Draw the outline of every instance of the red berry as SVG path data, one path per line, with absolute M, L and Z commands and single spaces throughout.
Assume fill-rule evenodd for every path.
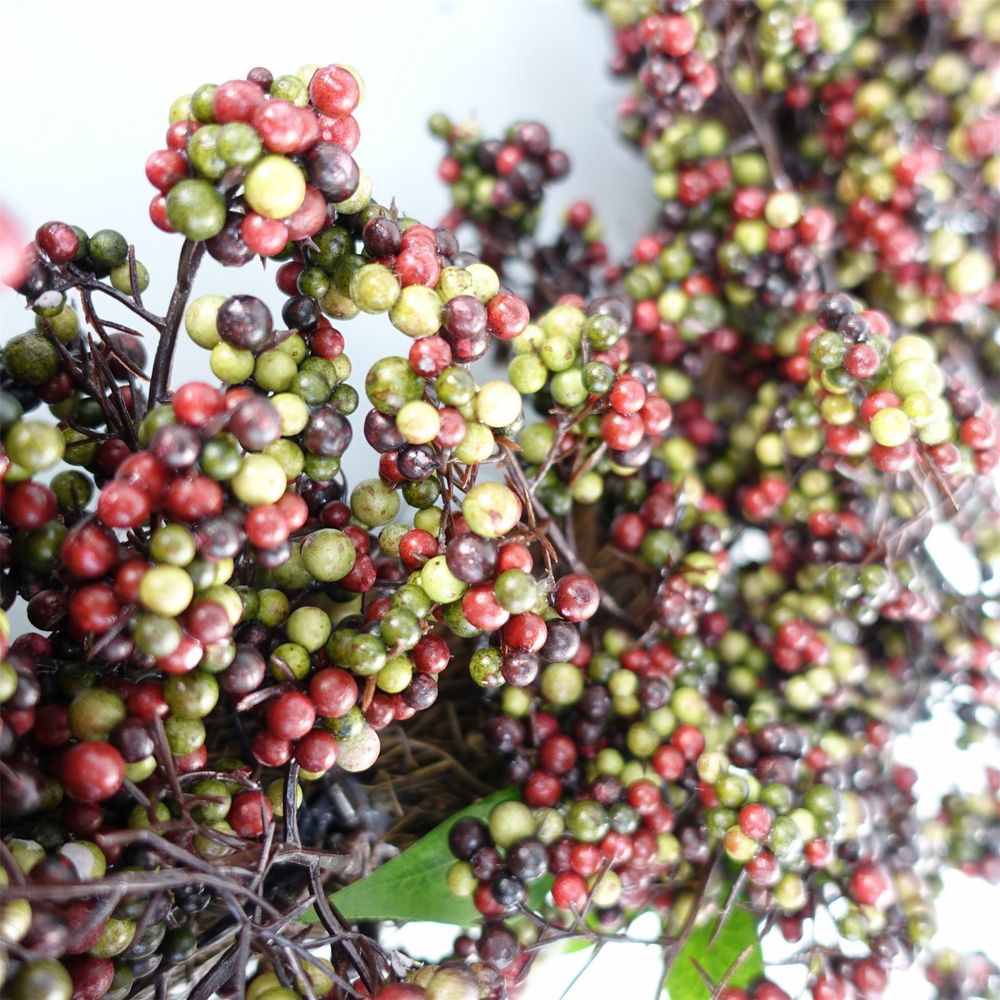
M 232 627 L 227 611 L 221 603 L 211 600 L 201 600 L 186 613 L 184 623 L 187 631 L 196 641 L 204 645 L 209 645 L 227 639 L 231 633 Z
M 846 353 L 843 362 L 843 367 L 853 378 L 863 381 L 873 378 L 881 368 L 881 358 L 877 350 L 869 343 L 859 343 L 851 346 Z
M 111 986 L 115 972 L 115 965 L 110 959 L 97 957 L 92 955 L 79 955 L 62 959 L 73 985 L 73 1000 L 99 1000 L 106 995 Z M 103 924 L 98 926 L 103 931 Z
M 259 134 L 264 145 L 272 153 L 295 153 L 302 143 L 305 135 L 306 125 L 303 114 L 311 116 L 308 111 L 298 108 L 290 102 L 279 99 L 271 99 L 263 102 L 255 109 L 252 119 L 252 125 Z
M 63 565 L 74 575 L 83 579 L 91 579 L 103 576 L 117 563 L 117 542 L 113 535 L 94 523 L 85 523 L 69 532 L 62 544 L 61 557 Z
M 10 491 L 4 504 L 4 514 L 9 524 L 17 529 L 28 531 L 42 527 L 54 519 L 58 511 L 58 505 L 55 494 L 45 485 L 30 481 L 16 484 Z
M 654 769 L 666 781 L 677 781 L 683 774 L 686 767 L 685 756 L 674 746 L 660 746 L 654 753 L 651 759 Z
M 295 759 L 303 769 L 312 772 L 324 772 L 333 766 L 336 761 L 338 746 L 336 739 L 329 733 L 321 729 L 314 729 L 300 739 L 295 749 Z
M 267 712 L 267 723 L 272 732 L 286 739 L 293 740 L 299 739 L 311 730 L 316 718 L 316 710 L 313 703 L 307 695 L 291 690 L 279 696 L 270 702 Z
M 553 881 L 552 888 L 553 900 L 558 908 L 580 912 L 584 907 L 588 898 L 589 892 L 585 879 L 575 872 L 565 872 L 557 875 Z
M 128 456 L 118 465 L 115 474 L 117 480 L 138 487 L 148 494 L 152 503 L 156 504 L 162 496 L 168 484 L 169 474 L 165 466 L 154 456 L 147 452 L 139 452 Z
M 687 724 L 682 724 L 675 729 L 671 737 L 671 744 L 679 750 L 687 761 L 694 762 L 705 748 L 705 738 L 702 732 L 695 726 Z
M 188 161 L 182 153 L 172 149 L 165 149 L 152 152 L 146 161 L 145 168 L 146 175 L 151 184 L 161 192 L 165 193 L 188 174 Z
M 230 80 L 218 86 L 212 95 L 213 113 L 216 123 L 223 124 L 236 121 L 249 122 L 253 119 L 255 112 L 266 100 L 261 88 L 248 80 Z
M 320 113 L 326 116 L 336 118 L 350 115 L 359 103 L 360 92 L 357 80 L 351 72 L 341 65 L 330 65 L 315 71 L 309 86 L 309 94 L 311 102 Z
M 524 784 L 522 790 L 522 796 L 525 804 L 533 808 L 551 808 L 556 806 L 562 798 L 562 783 L 558 777 L 541 770 L 535 770 Z
M 667 16 L 662 23 L 660 38 L 663 52 L 670 56 L 679 57 L 691 52 L 694 47 L 696 39 L 696 33 L 692 24 L 684 16 Z
M 371 557 L 365 554 L 360 554 L 357 558 L 352 570 L 338 583 L 342 588 L 357 593 L 365 593 L 373 587 L 377 576 L 376 568 Z
M 662 805 L 662 798 L 659 787 L 652 781 L 645 779 L 641 779 L 632 783 L 628 789 L 628 802 L 639 814 L 644 816 L 653 812 Z
M 356 119 L 350 115 L 337 118 L 331 118 L 324 115 L 320 115 L 317 122 L 320 132 L 319 141 L 333 143 L 340 146 L 348 152 L 353 154 L 360 140 L 360 128 Z
M 195 669 L 201 661 L 204 655 L 204 648 L 200 642 L 188 635 L 182 635 L 180 642 L 176 650 L 167 656 L 157 660 L 157 665 L 162 672 L 169 674 L 180 674 L 187 673 Z
M 532 571 L 534 565 L 530 550 L 520 542 L 510 542 L 500 546 L 498 551 L 496 571 L 497 575 L 509 569 L 519 569 L 529 573 Z
M 428 532 L 418 529 L 414 529 L 404 534 L 399 544 L 399 553 L 404 566 L 411 571 L 418 569 L 429 559 L 438 554 L 438 543 L 436 538 Z
M 36 232 L 35 241 L 38 247 L 54 263 L 60 264 L 69 262 L 73 259 L 79 250 L 80 244 L 79 236 L 71 226 L 62 222 L 50 222 L 41 226 Z
M 100 741 L 88 741 L 76 745 L 68 750 L 62 759 L 61 778 L 64 790 L 70 797 L 79 801 L 91 803 L 102 801 L 112 796 L 121 788 L 125 775 L 125 765 L 120 753 L 108 743 Z
M 261 257 L 271 257 L 283 252 L 289 240 L 289 231 L 282 220 L 268 218 L 249 211 L 240 224 L 240 237 L 250 250 Z
M 419 375 L 426 378 L 433 377 L 437 375 L 452 363 L 452 354 L 450 346 L 443 337 L 435 335 L 416 340 L 409 351 L 408 358 L 411 368 Z
M 261 729 L 255 734 L 251 748 L 255 760 L 265 767 L 281 767 L 290 760 L 292 752 L 292 746 L 290 741 L 266 729 Z
M 166 133 L 165 141 L 168 148 L 175 151 L 182 152 L 186 151 L 188 141 L 191 135 L 201 127 L 200 123 L 194 120 L 189 119 L 175 122 L 170 125 Z
M 128 695 L 127 704 L 129 714 L 148 721 L 158 718 L 165 718 L 170 712 L 169 706 L 164 697 L 162 682 L 154 680 L 146 680 L 138 683 Z
M 177 518 L 191 524 L 221 513 L 225 499 L 220 485 L 205 475 L 193 474 L 174 480 L 167 489 L 164 506 Z
M 489 329 L 496 338 L 502 340 L 512 340 L 524 331 L 530 321 L 530 314 L 526 303 L 519 297 L 510 293 L 502 292 L 490 299 L 487 309 L 487 321 Z
M 174 757 L 174 765 L 179 774 L 186 774 L 204 770 L 207 763 L 207 747 L 204 743 L 202 746 L 188 754 Z
M 305 525 L 309 515 L 308 506 L 305 500 L 296 493 L 289 492 L 282 495 L 275 505 L 283 516 L 289 533 L 296 531 Z
M 173 409 L 179 420 L 188 425 L 197 428 L 203 427 L 213 418 L 225 412 L 225 401 L 223 395 L 216 387 L 200 382 L 190 382 L 178 388 L 175 393 L 172 402 Z
M 74 593 L 70 600 L 69 611 L 73 623 L 83 632 L 103 633 L 109 630 L 117 621 L 122 608 L 112 587 L 104 583 L 95 583 L 83 587 Z
M 536 652 L 541 649 L 547 639 L 547 627 L 544 620 L 534 612 L 526 612 L 511 617 L 503 627 L 502 633 L 504 642 L 513 649 L 531 652 Z
M 510 617 L 510 613 L 498 603 L 494 594 L 492 580 L 471 586 L 462 597 L 462 608 L 467 620 L 476 628 L 492 632 L 504 625 Z
M 770 852 L 762 850 L 749 860 L 745 866 L 748 878 L 755 886 L 766 888 L 773 887 L 779 880 L 781 873 L 780 865 L 775 857 Z
M 439 636 L 427 635 L 422 637 L 410 653 L 412 659 L 417 670 L 423 673 L 436 674 L 444 670 L 450 661 L 451 653 L 446 641 Z
M 108 527 L 120 529 L 128 529 L 136 527 L 145 522 L 151 512 L 151 504 L 149 495 L 139 487 L 119 480 L 113 480 L 105 485 L 98 499 L 98 517 Z
M 771 811 L 764 805 L 760 803 L 752 803 L 745 806 L 740 810 L 738 820 L 740 828 L 745 835 L 759 841 L 764 840 L 770 832 L 772 821 Z
M 860 416 L 866 423 L 870 423 L 875 414 L 885 408 L 901 406 L 901 400 L 896 394 L 886 390 L 878 390 L 868 395 L 859 407 Z
M 651 396 L 646 399 L 645 404 L 640 411 L 640 416 L 642 420 L 645 433 L 651 436 L 663 434 L 670 426 L 672 422 L 672 409 L 669 403 L 657 396 Z
M 233 799 L 227 818 L 230 824 L 239 836 L 248 838 L 261 835 L 272 820 L 273 810 L 268 797 L 262 792 L 247 791 L 239 794 Z
M 319 715 L 326 718 L 338 718 L 344 715 L 354 707 L 358 696 L 357 682 L 351 674 L 339 668 L 326 668 L 316 673 L 312 678 L 309 685 L 309 695 Z
M 307 186 L 303 202 L 299 208 L 290 216 L 283 220 L 290 239 L 295 240 L 303 240 L 313 235 L 323 228 L 326 221 L 327 207 L 323 196 L 315 187 Z
M 288 539 L 289 531 L 289 526 L 281 510 L 274 504 L 254 508 L 248 512 L 244 522 L 244 527 L 250 542 L 259 548 L 272 548 L 281 544 Z
M 543 768 L 553 774 L 562 775 L 570 771 L 577 761 L 577 747 L 572 738 L 563 734 L 556 734 L 545 740 L 541 745 L 539 751 L 539 762 Z
M 616 546 L 626 552 L 633 552 L 638 551 L 647 530 L 644 520 L 638 513 L 627 512 L 617 516 L 612 523 L 611 528 L 612 538 Z
M 595 614 L 600 604 L 600 589 L 592 578 L 583 573 L 574 573 L 563 577 L 557 582 L 553 598 L 554 607 L 562 617 L 573 622 L 585 621 Z
M 601 434 L 608 447 L 618 451 L 625 451 L 638 445 L 642 440 L 644 433 L 644 428 L 642 420 L 637 414 L 624 415 L 612 410 L 604 414 L 601 421 Z
M 851 898 L 862 905 L 875 906 L 879 904 L 889 891 L 889 881 L 884 872 L 876 865 L 869 863 L 859 863 L 851 873 L 848 888 Z

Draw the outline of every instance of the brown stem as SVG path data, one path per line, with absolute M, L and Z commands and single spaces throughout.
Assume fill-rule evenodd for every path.
M 161 329 L 164 322 L 163 318 L 151 312 L 139 303 L 130 295 L 119 291 L 111 285 L 98 279 L 93 275 L 72 265 L 68 265 L 66 270 L 73 280 L 64 282 L 56 286 L 56 290 L 65 291 L 74 287 L 91 291 L 99 292 L 117 301 L 156 329 Z
M 162 326 L 150 377 L 150 406 L 156 406 L 166 397 L 179 328 L 194 279 L 205 251 L 205 243 L 185 240 L 179 259 L 176 284 Z

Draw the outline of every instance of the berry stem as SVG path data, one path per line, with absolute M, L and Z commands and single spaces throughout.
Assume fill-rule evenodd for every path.
M 179 328 L 196 273 L 205 252 L 205 243 L 186 240 L 179 255 L 177 279 L 165 318 L 160 326 L 160 336 L 155 355 L 150 378 L 150 406 L 155 406 L 166 397 Z

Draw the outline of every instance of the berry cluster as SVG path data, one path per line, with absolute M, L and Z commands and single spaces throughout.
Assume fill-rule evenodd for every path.
M 941 868 L 997 880 L 997 776 L 976 796 L 947 795 L 929 824 L 917 807 L 918 775 L 897 759 L 896 740 L 939 703 L 961 722 L 961 742 L 996 741 L 1000 627 L 991 590 L 999 552 L 995 390 L 1000 204 L 997 4 L 847 6 L 839 0 L 603 0 L 615 33 L 615 71 L 636 84 L 622 108 L 622 132 L 645 153 L 660 210 L 624 261 L 611 261 L 590 204 L 573 203 L 553 244 L 535 242 L 547 187 L 569 168 L 544 125 L 521 121 L 499 141 L 435 115 L 453 207 L 437 229 L 380 202 L 356 158 L 361 80 L 340 63 L 201 86 L 172 105 L 165 147 L 147 159 L 155 225 L 184 236 L 177 282 L 163 316 L 144 303 L 151 279 L 123 234 L 51 221 L 38 228 L 12 279 L 34 315 L 34 328 L 6 342 L 0 386 L 3 609 L 22 600 L 32 630 L 14 639 L 0 616 L 0 772 L 2 807 L 0 965 L 13 999 L 118 1000 L 177 987 L 200 996 L 498 1000 L 517 994 L 539 947 L 553 938 L 625 938 L 634 916 L 656 913 L 668 963 L 694 929 L 738 906 L 785 936 L 814 1000 L 881 996 L 893 970 L 917 961 L 947 996 L 992 990 L 996 971 L 979 958 L 927 957 Z M 455 718 L 458 697 L 490 750 L 472 766 L 513 786 L 487 817 L 451 826 L 448 889 L 472 900 L 483 926 L 463 929 L 451 961 L 412 969 L 325 904 L 323 874 L 346 883 L 395 848 L 371 851 L 388 818 L 318 821 L 332 800 L 345 817 L 399 722 Z M 273 259 L 280 309 L 251 293 L 189 296 L 204 254 L 229 267 Z M 406 345 L 353 376 L 347 322 L 360 313 L 385 316 Z M 173 352 L 182 326 L 218 381 L 170 382 Z M 944 524 L 980 578 L 953 583 L 929 542 Z M 712 984 L 719 998 L 776 1000 L 789 995 L 772 979 Z M 107 297 L 155 334 L 150 359 L 137 330 L 102 319 L 94 303 Z M 344 455 L 372 450 L 371 478 L 346 482 Z M 326 935 L 288 930 L 311 905 Z M 459 244 L 471 228 L 479 256 Z

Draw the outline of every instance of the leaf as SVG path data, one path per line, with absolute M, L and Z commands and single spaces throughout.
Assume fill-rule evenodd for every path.
M 667 979 L 666 985 L 671 1000 L 709 1000 L 712 994 L 692 960 L 696 961 L 717 985 L 746 948 L 751 949 L 727 981 L 727 985 L 744 987 L 754 983 L 763 976 L 764 970 L 756 918 L 745 910 L 734 908 L 727 917 L 724 927 L 713 945 L 708 947 L 717 923 L 714 919 L 692 932 L 674 962 Z
M 485 820 L 496 804 L 519 797 L 518 788 L 510 787 L 481 800 L 454 814 L 400 854 L 365 877 L 334 893 L 329 899 L 348 921 L 371 920 L 430 921 L 469 927 L 481 917 L 469 898 L 456 897 L 448 889 L 446 879 L 448 870 L 455 860 L 448 846 L 448 833 L 455 822 L 469 816 Z M 551 881 L 546 877 L 531 887 L 531 905 L 539 906 L 548 890 Z M 316 923 L 317 915 L 311 910 L 302 919 Z

